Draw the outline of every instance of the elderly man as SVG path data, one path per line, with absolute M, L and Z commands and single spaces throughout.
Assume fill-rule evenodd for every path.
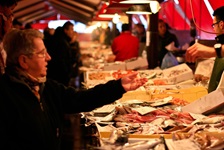
M 47 65 L 51 58 L 47 52 L 42 39 L 43 38 L 43 34 L 37 30 L 32 29 L 22 30 L 14 29 L 5 35 L 3 43 L 8 56 L 6 61 L 7 65 L 5 73 L 0 79 L 0 119 L 1 117 L 0 130 L 1 139 L 0 142 L 0 149 L 15 150 L 59 150 L 61 137 L 63 114 L 66 113 L 76 113 L 84 111 L 89 111 L 97 107 L 113 102 L 121 97 L 127 91 L 134 90 L 141 86 L 148 81 L 146 78 L 136 78 L 137 72 L 117 80 L 112 80 L 104 84 L 98 85 L 91 89 L 77 92 L 74 88 L 65 86 L 55 81 L 46 79 Z
M 224 58 L 220 58 L 223 56 L 224 56 L 224 52 L 222 52 L 222 48 L 224 49 L 223 45 L 221 44 L 224 44 L 224 6 L 222 6 L 215 10 L 213 14 L 214 17 L 212 26 L 214 30 L 214 33 L 218 36 L 215 38 L 218 44 L 215 44 L 214 48 L 212 47 L 208 47 L 198 43 L 195 44 L 188 49 L 186 53 L 186 60 L 189 62 L 195 62 L 197 59 L 202 58 L 208 58 L 217 56 L 215 60 L 215 61 L 212 73 L 209 84 L 208 91 L 209 92 L 210 92 L 214 91 L 217 87 L 219 83 L 221 76 L 224 70 Z

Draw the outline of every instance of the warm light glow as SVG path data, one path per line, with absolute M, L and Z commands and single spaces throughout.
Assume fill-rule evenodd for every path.
M 99 22 L 97 22 L 96 26 L 99 27 L 101 27 L 101 23 Z
M 152 14 L 150 6 L 147 4 L 142 5 L 144 4 L 134 4 L 136 5 L 132 5 L 126 12 L 126 14 Z
M 102 18 L 113 18 L 114 16 L 114 14 L 99 14 L 99 17 Z
M 142 4 L 149 3 L 155 0 L 122 0 L 124 1 L 120 1 L 120 3 L 127 4 Z
M 120 16 L 116 13 L 113 18 L 112 22 L 115 24 L 117 24 L 119 22 Z
M 149 3 L 152 13 L 156 14 L 160 9 L 161 7 L 158 1 L 151 1 L 150 4 Z
M 135 11 L 126 11 L 126 14 L 153 14 L 151 12 L 147 12 Z
M 178 5 L 179 4 L 179 0 L 174 0 L 174 2 Z

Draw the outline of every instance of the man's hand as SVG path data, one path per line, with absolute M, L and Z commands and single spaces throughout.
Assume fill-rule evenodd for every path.
M 132 73 L 128 75 L 121 78 L 121 83 L 123 87 L 125 90 L 125 91 L 129 91 L 134 90 L 145 84 L 148 80 L 147 78 L 137 78 L 137 76 L 138 72 L 133 72 L 135 73 Z
M 188 62 L 194 62 L 198 59 L 204 58 L 208 58 L 215 57 L 216 55 L 215 49 L 213 47 L 209 47 L 201 44 L 199 43 L 195 43 L 195 44 L 188 48 L 185 55 L 185 60 Z

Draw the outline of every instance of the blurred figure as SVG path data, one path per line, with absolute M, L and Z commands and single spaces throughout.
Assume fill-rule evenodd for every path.
M 26 23 L 24 27 L 24 29 L 32 29 L 33 27 L 32 28 L 32 23 L 30 22 L 28 23 Z
M 196 27 L 193 19 L 191 19 L 190 22 L 190 35 L 192 38 L 192 40 L 189 44 L 189 46 L 192 46 L 195 42 L 197 34 Z
M 44 34 L 44 39 L 52 38 L 54 34 L 55 30 L 55 29 L 47 27 L 46 27 L 43 32 Z
M 169 32 L 170 26 L 169 28 L 168 24 L 163 21 L 164 20 L 159 19 L 158 24 L 158 31 L 159 35 L 158 46 L 158 55 L 159 59 L 157 60 L 159 60 L 158 65 L 161 66 L 162 62 L 162 61 L 164 57 L 168 51 L 165 47 L 173 42 L 175 47 L 179 47 L 179 43 L 177 38 L 176 35 Z
M 104 44 L 106 34 L 106 30 L 103 28 L 101 28 L 101 30 L 99 38 L 99 42 L 100 44 Z
M 2 46 L 2 41 L 4 36 L 12 27 L 12 22 L 14 17 L 13 12 L 13 11 L 17 4 L 18 0 L 1 0 L 0 3 L 0 77 L 3 73 L 4 75 L 6 64 L 6 58 L 7 56 L 5 51 Z
M 144 25 L 140 23 L 139 23 L 135 25 L 135 33 L 134 34 L 138 37 L 139 41 L 145 43 L 146 41 L 146 33 Z
M 104 44 L 108 46 L 110 46 L 112 41 L 112 33 L 110 27 L 107 27 L 105 31 L 105 35 Z
M 123 24 L 122 27 L 122 31 L 120 35 L 113 39 L 112 48 L 111 46 L 114 56 L 115 54 L 115 61 L 124 61 L 128 59 L 135 58 L 133 57 L 138 57 L 139 42 L 138 38 L 132 35 L 130 31 L 130 27 L 129 24 Z
M 119 36 L 120 34 L 119 28 L 118 30 L 116 27 L 115 32 L 115 37 Z
M 97 28 L 93 30 L 92 35 L 92 41 L 99 42 L 100 41 L 101 29 L 102 28 L 98 27 Z
M 139 40 L 140 44 L 138 54 L 138 56 L 142 56 L 143 49 L 144 51 L 146 47 L 145 48 L 146 44 L 146 31 L 144 25 L 140 23 L 139 23 L 135 25 L 135 33 L 134 33 Z
M 53 40 L 53 46 L 49 53 L 52 58 L 51 64 L 49 61 L 48 72 L 48 77 L 53 79 L 67 86 L 69 84 L 70 76 L 71 78 L 72 64 L 72 56 L 71 51 L 72 53 L 70 42 L 74 33 L 74 26 L 71 22 L 67 21 L 62 27 L 58 27 L 55 31 L 54 37 Z
M 13 22 L 13 28 L 19 29 L 23 29 L 22 23 L 20 22 L 16 19 L 14 19 Z
M 79 43 L 78 38 L 78 34 L 75 30 L 74 33 L 71 39 L 70 43 L 71 49 L 72 69 L 71 73 L 70 84 L 68 85 L 74 86 L 76 88 L 80 88 L 81 82 L 82 81 L 84 81 L 80 78 L 82 78 L 79 71 L 79 67 L 81 67 L 82 66 L 81 55 Z
M 43 32 L 44 36 L 44 39 L 43 39 L 45 46 L 47 49 L 49 54 L 50 54 L 54 53 L 51 51 L 55 51 L 53 49 L 54 44 L 53 46 L 54 42 L 54 38 L 53 40 L 54 36 L 55 29 L 47 27 L 46 27 Z

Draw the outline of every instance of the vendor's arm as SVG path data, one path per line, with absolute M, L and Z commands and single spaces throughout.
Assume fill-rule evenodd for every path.
M 216 53 L 214 47 L 205 46 L 205 45 L 199 43 L 195 43 L 195 44 L 188 48 L 185 55 L 185 58 L 187 62 L 195 62 L 197 59 L 206 58 L 216 57 Z M 222 48 L 222 56 L 224 56 L 224 45 Z

